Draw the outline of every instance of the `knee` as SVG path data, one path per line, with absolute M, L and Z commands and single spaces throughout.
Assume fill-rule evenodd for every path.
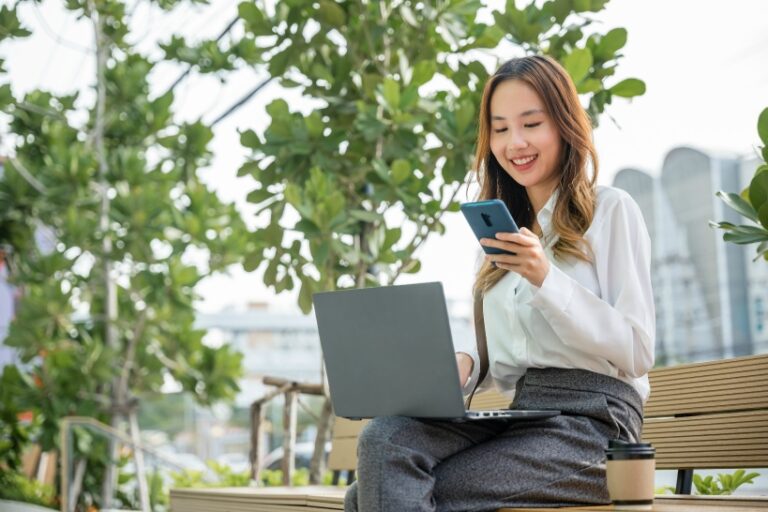
M 344 500 L 344 512 L 358 512 L 357 491 L 357 482 L 355 482 L 349 486 L 346 492 Z
M 375 418 L 363 429 L 358 438 L 358 459 L 365 459 L 385 451 L 387 446 L 402 432 L 408 431 L 416 420 L 410 418 L 396 416 L 398 417 L 379 417 Z

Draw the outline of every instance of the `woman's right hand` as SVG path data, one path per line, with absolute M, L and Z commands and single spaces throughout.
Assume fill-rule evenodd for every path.
M 461 386 L 463 388 L 468 381 L 471 375 L 474 363 L 473 359 L 467 354 L 462 352 L 456 352 L 456 358 Z

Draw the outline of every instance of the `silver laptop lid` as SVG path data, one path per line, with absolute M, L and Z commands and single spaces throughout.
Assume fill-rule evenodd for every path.
M 318 293 L 312 296 L 335 415 L 348 418 L 366 418 L 389 415 L 437 418 L 461 418 L 465 412 L 461 393 L 448 316 L 442 285 L 438 282 Z

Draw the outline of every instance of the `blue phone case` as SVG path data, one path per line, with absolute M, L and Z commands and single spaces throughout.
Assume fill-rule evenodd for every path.
M 497 232 L 519 232 L 519 229 L 505 204 L 499 199 L 491 200 L 463 203 L 460 208 L 471 228 L 478 240 L 482 238 L 495 238 Z M 497 248 L 481 246 L 486 254 L 503 254 L 508 252 Z

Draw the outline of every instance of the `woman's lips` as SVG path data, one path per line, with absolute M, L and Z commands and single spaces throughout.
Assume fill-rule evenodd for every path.
M 525 171 L 531 168 L 535 163 L 538 159 L 538 155 L 536 155 L 533 159 L 527 163 L 520 165 L 515 164 L 514 161 L 510 160 L 510 161 L 515 169 L 515 170 L 520 171 Z

